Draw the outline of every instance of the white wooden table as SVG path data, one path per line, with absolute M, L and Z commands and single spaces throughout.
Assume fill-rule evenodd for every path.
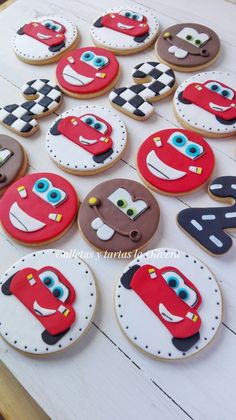
M 190 252 L 204 261 L 215 274 L 222 287 L 224 302 L 224 315 L 223 324 L 214 342 L 196 356 L 179 362 L 161 362 L 147 357 L 128 342 L 117 325 L 113 309 L 113 296 L 115 284 L 127 261 L 122 260 L 94 259 L 87 261 L 96 275 L 100 291 L 97 313 L 89 333 L 70 349 L 54 357 L 42 358 L 29 358 L 12 349 L 1 339 L 0 352 L 3 361 L 27 390 L 53 419 L 99 420 L 148 419 L 174 420 L 181 419 L 223 420 L 236 418 L 236 277 L 236 239 L 230 252 L 219 258 L 209 256 L 183 234 L 176 226 L 176 214 L 187 206 L 211 205 L 212 201 L 208 196 L 205 189 L 186 197 L 176 199 L 155 194 L 161 208 L 161 222 L 158 231 L 150 244 L 149 248 L 172 246 Z M 27 81 L 35 77 L 54 78 L 55 64 L 38 67 L 27 65 L 17 60 L 11 49 L 11 37 L 24 22 L 38 16 L 50 14 L 63 14 L 75 21 L 81 33 L 80 46 L 92 45 L 89 32 L 90 24 L 95 17 L 111 6 L 125 2 L 106 0 L 69 0 L 18 0 L 0 14 L 0 104 L 5 105 L 21 98 L 20 87 Z M 223 0 L 141 0 L 138 2 L 132 1 L 128 3 L 141 3 L 151 7 L 157 13 L 162 29 L 175 23 L 191 21 L 209 25 L 220 35 L 223 49 L 218 60 L 210 69 L 236 72 L 236 39 L 235 34 L 236 4 Z M 169 98 L 155 105 L 155 113 L 146 123 L 138 122 L 122 115 L 129 131 L 129 147 L 122 161 L 114 166 L 109 172 L 93 177 L 79 177 L 65 175 L 75 187 L 82 199 L 95 184 L 112 177 L 124 177 L 139 180 L 135 167 L 135 156 L 141 142 L 150 134 L 160 129 L 178 126 L 172 110 L 171 99 Z M 27 140 L 14 136 L 26 147 L 30 160 L 30 171 L 50 171 L 64 175 L 50 160 L 45 147 L 45 134 L 56 115 L 40 120 L 40 132 Z M 236 163 L 235 151 L 236 145 L 235 138 L 220 140 L 209 140 L 216 157 L 215 175 L 235 175 Z M 0 271 L 2 272 L 19 258 L 31 251 L 8 238 L 0 230 Z M 119 58 L 122 70 L 119 86 L 131 83 L 130 72 L 133 66 L 144 60 L 155 59 L 154 50 L 150 49 L 133 56 Z M 66 236 L 54 245 L 60 249 L 73 250 L 90 250 L 75 226 Z M 60 112 L 85 102 L 65 97 Z M 91 102 L 109 107 L 108 98 L 104 96 Z M 188 76 L 183 73 L 177 73 L 178 83 Z M 7 130 L 1 127 L 0 132 L 7 134 Z

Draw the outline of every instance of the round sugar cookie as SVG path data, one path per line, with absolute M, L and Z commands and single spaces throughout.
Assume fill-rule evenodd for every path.
M 89 194 L 85 197 L 80 209 L 78 219 L 80 230 L 87 241 L 94 247 L 102 252 L 111 252 L 114 257 L 118 257 L 119 253 L 128 252 L 132 254 L 135 250 L 143 248 L 151 239 L 156 232 L 159 222 L 160 212 L 158 204 L 153 196 L 146 187 L 135 181 L 128 179 L 113 179 L 101 183 L 91 190 Z
M 0 135 L 0 196 L 2 196 L 9 186 L 16 180 L 20 178 L 24 175 L 27 170 L 28 166 L 28 158 L 26 153 L 24 149 L 18 141 L 11 137 L 1 134 Z
M 69 229 L 72 225 L 77 215 L 78 207 L 78 200 L 76 192 L 73 187 L 67 180 L 60 176 L 52 173 L 34 173 L 25 176 L 12 184 L 6 192 L 0 202 L 0 222 L 5 232 L 15 240 L 27 246 L 37 246 L 50 243 L 62 237 Z
M 96 287 L 92 272 L 84 262 L 78 258 L 68 258 L 67 252 L 55 249 L 49 249 L 32 253 L 19 260 L 6 271 L 0 279 L 0 335 L 14 348 L 28 354 L 41 356 L 58 352 L 66 349 L 83 335 L 91 323 L 96 305 Z
M 58 117 L 49 129 L 46 142 L 46 146 L 50 156 L 55 163 L 63 170 L 78 175 L 92 175 L 106 170 L 116 163 L 121 157 L 126 147 L 127 138 L 127 134 L 124 122 L 112 111 L 104 107 L 93 105 L 89 106 L 80 106 L 65 112 Z
M 88 46 L 71 51 L 62 58 L 57 65 L 56 70 L 56 79 L 62 91 L 66 94 L 75 98 L 84 99 L 91 98 L 102 95 L 112 88 L 116 83 L 119 77 L 119 64 L 113 53 L 102 48 Z
M 198 134 L 192 131 L 181 129 L 172 128 L 156 132 L 147 138 L 141 145 L 138 151 L 137 158 L 137 166 L 140 176 L 149 187 L 161 193 L 175 196 L 188 194 L 202 187 L 209 179 L 213 171 L 215 159 L 214 154 L 209 144 Z
M 36 18 L 22 26 L 14 36 L 12 43 L 13 50 L 18 58 L 24 62 L 37 65 L 50 63 L 58 60 L 68 51 L 75 47 L 79 39 L 79 33 L 77 27 L 68 19 L 62 16 L 57 16 L 52 15 L 48 16 L 44 16 Z
M 214 31 L 207 27 L 196 23 L 181 23 L 172 26 L 163 31 L 157 40 L 155 48 L 158 58 L 178 71 L 190 72 L 199 70 L 212 64 L 218 56 L 220 49 L 220 41 L 218 36 Z
M 123 332 L 132 343 L 148 355 L 154 357 L 165 360 L 183 359 L 193 355 L 207 346 L 215 336 L 222 320 L 222 298 L 219 286 L 213 274 L 202 262 L 190 254 L 172 249 L 164 249 L 151 250 L 139 256 L 127 266 L 118 283 L 115 294 L 115 310 L 118 322 Z
M 159 29 L 159 24 L 156 16 L 149 10 L 144 7 L 137 5 L 126 5 L 124 6 L 117 6 L 105 12 L 104 15 L 98 17 L 93 23 L 91 29 L 91 35 L 93 40 L 96 45 L 101 46 L 113 52 L 118 55 L 129 55 L 144 50 L 154 42 L 158 35 Z
M 236 90 L 235 75 L 218 71 L 212 72 L 206 72 L 197 74 L 186 80 L 179 86 L 175 93 L 173 101 L 174 105 L 174 111 L 177 119 L 182 125 L 208 137 L 226 137 L 233 136 L 236 132 Z

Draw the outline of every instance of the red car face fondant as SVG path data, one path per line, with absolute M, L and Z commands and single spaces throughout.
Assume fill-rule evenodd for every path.
M 25 34 L 50 47 L 55 47 L 60 45 L 65 42 L 65 36 L 66 28 L 62 24 L 50 19 L 40 22 L 32 22 L 25 24 L 23 28 L 21 28 L 21 34 Z
M 19 241 L 28 244 L 38 244 L 51 241 L 65 232 L 73 222 L 78 210 L 78 200 L 74 189 L 70 183 L 60 176 L 50 173 L 40 173 L 25 176 L 13 184 L 8 190 L 1 201 L 0 208 L 0 219 L 3 227 L 10 236 Z
M 101 91 L 109 86 L 118 75 L 119 69 L 119 65 L 114 55 L 110 52 L 102 48 L 92 47 L 84 47 L 70 52 L 59 61 L 56 71 L 56 77 L 61 87 L 70 92 L 80 94 L 89 94 Z
M 213 171 L 214 165 L 214 155 L 212 149 L 208 144 L 199 134 L 189 131 L 181 129 L 167 129 L 155 133 L 146 139 L 141 146 L 138 152 L 137 160 L 139 172 L 146 181 L 158 190 L 168 194 L 184 194 L 196 189 L 205 184 Z
M 213 80 L 209 80 L 204 83 L 192 83 L 188 85 L 182 93 L 183 100 L 196 105 L 215 115 L 223 120 L 230 122 L 231 120 L 235 120 L 236 116 L 236 91 L 221 82 Z
M 177 268 L 171 267 L 164 267 L 160 269 L 148 264 L 141 267 L 137 265 L 131 267 L 128 277 L 126 272 L 121 279 L 121 283 L 127 288 L 131 288 L 142 300 L 159 319 L 175 339 L 186 339 L 199 333 L 201 322 L 200 316 L 197 311 L 201 303 L 201 295 L 197 289 Z
M 75 292 L 73 287 L 63 275 L 60 271 L 52 267 L 48 266 L 38 270 L 31 268 L 26 268 L 19 271 L 10 278 L 2 288 L 3 293 L 10 295 L 14 295 L 31 313 L 43 326 L 47 330 L 47 335 L 56 336 L 65 332 L 71 327 L 75 319 L 75 312 L 72 306 L 75 299 Z M 46 336 L 44 331 L 43 336 Z
M 112 129 L 111 125 L 107 122 L 101 118 L 93 114 L 86 114 L 79 117 L 73 116 L 69 116 L 65 118 L 58 120 L 55 124 L 51 129 L 50 132 L 55 135 L 61 134 L 63 135 L 77 145 L 81 147 L 88 152 L 95 156 L 102 156 L 106 153 L 112 149 L 113 142 L 110 136 Z
M 141 37 L 146 34 L 149 30 L 149 26 L 147 22 L 147 18 L 141 14 L 134 12 L 130 10 L 124 10 L 117 13 L 109 13 L 101 17 L 101 25 L 108 28 L 125 34 L 134 37 Z

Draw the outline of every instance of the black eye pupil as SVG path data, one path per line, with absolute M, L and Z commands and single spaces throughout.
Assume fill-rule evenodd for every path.
M 92 122 L 92 121 L 89 117 L 87 120 L 86 118 L 86 123 L 90 125 Z
M 89 58 L 90 56 L 89 52 L 88 54 L 87 52 L 85 55 L 85 58 Z
M 130 216 L 132 216 L 134 213 L 132 209 L 128 209 L 127 211 L 127 215 Z
M 195 44 L 200 44 L 202 42 L 199 40 L 194 41 L 197 43 Z
M 124 203 L 123 200 L 118 200 L 117 202 L 117 206 L 120 207 L 122 207 Z
M 38 183 L 38 187 L 39 189 L 43 189 L 44 188 L 44 184 L 45 183 L 42 182 Z
M 49 286 L 51 284 L 51 280 L 50 277 L 46 277 L 44 280 L 45 285 Z
M 102 60 L 99 58 L 97 58 L 96 62 L 97 60 L 97 63 L 100 63 Z
M 58 195 L 54 192 L 53 192 L 50 194 L 51 198 L 56 198 L 57 196 Z
M 181 142 L 182 144 L 183 139 L 181 137 L 177 137 L 176 142 L 180 144 Z
M 222 93 L 223 96 L 228 96 L 228 92 L 225 90 L 223 90 Z
M 188 150 L 192 153 L 196 153 L 196 148 L 194 147 L 192 147 Z
M 60 290 L 59 289 L 55 289 L 53 290 L 53 294 L 55 297 L 59 297 L 60 295 Z
M 176 286 L 176 280 L 174 279 L 170 279 L 168 283 L 171 288 L 177 287 Z
M 187 35 L 186 38 L 187 40 L 191 40 L 192 38 L 192 36 L 191 35 Z
M 101 128 L 101 124 L 99 123 L 95 123 L 94 128 L 97 129 Z
M 218 88 L 218 86 L 216 85 L 212 85 L 212 90 L 217 90 Z
M 184 291 L 180 291 L 179 296 L 180 298 L 184 300 L 185 298 L 186 300 L 187 295 L 188 294 Z

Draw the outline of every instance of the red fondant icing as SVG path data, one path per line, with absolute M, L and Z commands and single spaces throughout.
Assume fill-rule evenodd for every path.
M 109 13 L 103 16 L 101 20 L 102 25 L 113 30 L 120 32 L 133 37 L 139 37 L 145 35 L 149 30 L 149 26 L 147 22 L 147 18 L 145 16 L 141 16 L 141 20 L 137 20 L 131 17 L 131 15 L 138 16 L 134 11 L 133 13 L 129 12 L 130 17 L 127 17 L 118 13 Z
M 177 338 L 187 338 L 199 332 L 201 323 L 201 319 L 197 311 L 201 303 L 201 298 L 200 294 L 196 288 L 178 269 L 171 267 L 164 267 L 160 269 L 148 264 L 141 267 L 135 273 L 130 283 L 131 289 L 135 291 L 143 301 L 160 320 L 173 336 Z M 195 292 L 197 298 L 195 304 L 191 307 L 177 295 L 175 291 L 168 284 L 163 275 L 168 272 L 173 272 L 180 276 L 184 284 L 186 285 Z M 179 321 L 175 320 L 175 317 L 180 317 Z M 174 317 L 172 319 L 170 314 Z
M 198 134 L 187 130 L 179 129 L 167 129 L 155 133 L 148 137 L 142 144 L 138 152 L 137 161 L 139 171 L 145 180 L 157 189 L 168 194 L 184 194 L 198 188 L 207 182 L 214 168 L 214 155 L 212 149 L 204 139 Z M 181 140 L 183 143 L 181 146 Z
M 75 298 L 75 292 L 73 287 L 59 271 L 51 267 L 46 267 L 38 271 L 32 268 L 25 268 L 16 273 L 13 278 L 10 285 L 10 292 L 20 300 L 21 302 L 42 325 L 50 334 L 55 335 L 63 332 L 69 328 L 73 323 L 75 319 L 75 312 L 72 306 L 71 306 Z M 69 296 L 66 302 L 63 302 L 55 296 L 43 282 L 39 276 L 44 270 L 49 270 L 55 273 L 58 277 L 60 282 L 64 284 L 69 290 Z
M 24 25 L 23 30 L 24 34 L 25 34 L 35 39 L 40 42 L 45 44 L 49 46 L 55 46 L 60 44 L 65 41 L 65 34 L 66 30 L 65 26 L 60 23 L 57 22 L 50 19 L 48 19 L 43 22 L 31 22 L 27 24 Z M 51 21 L 51 25 L 45 26 L 47 22 Z
M 58 64 L 56 70 L 56 76 L 60 86 L 71 93 L 84 94 L 90 94 L 95 93 L 107 88 L 114 80 L 118 76 L 119 68 L 119 64 L 113 53 L 102 48 L 94 47 L 83 47 L 70 52 L 61 59 Z M 88 58 L 86 58 L 86 54 L 88 54 Z
M 58 125 L 58 131 L 73 142 L 95 156 L 106 152 L 112 148 L 113 142 L 110 136 L 112 129 L 111 125 L 101 118 L 95 115 L 91 114 L 86 114 L 80 117 L 73 116 L 69 116 L 61 120 Z M 104 128 L 103 133 L 96 128 L 96 123 L 99 127 L 99 122 L 102 123 L 102 127 Z M 86 119 L 89 120 L 91 116 L 94 120 L 93 125 L 86 123 Z
M 223 119 L 224 120 L 229 121 L 236 118 L 236 91 L 221 82 L 213 80 L 209 80 L 204 83 L 191 83 L 184 89 L 183 94 L 183 98 L 213 114 Z

